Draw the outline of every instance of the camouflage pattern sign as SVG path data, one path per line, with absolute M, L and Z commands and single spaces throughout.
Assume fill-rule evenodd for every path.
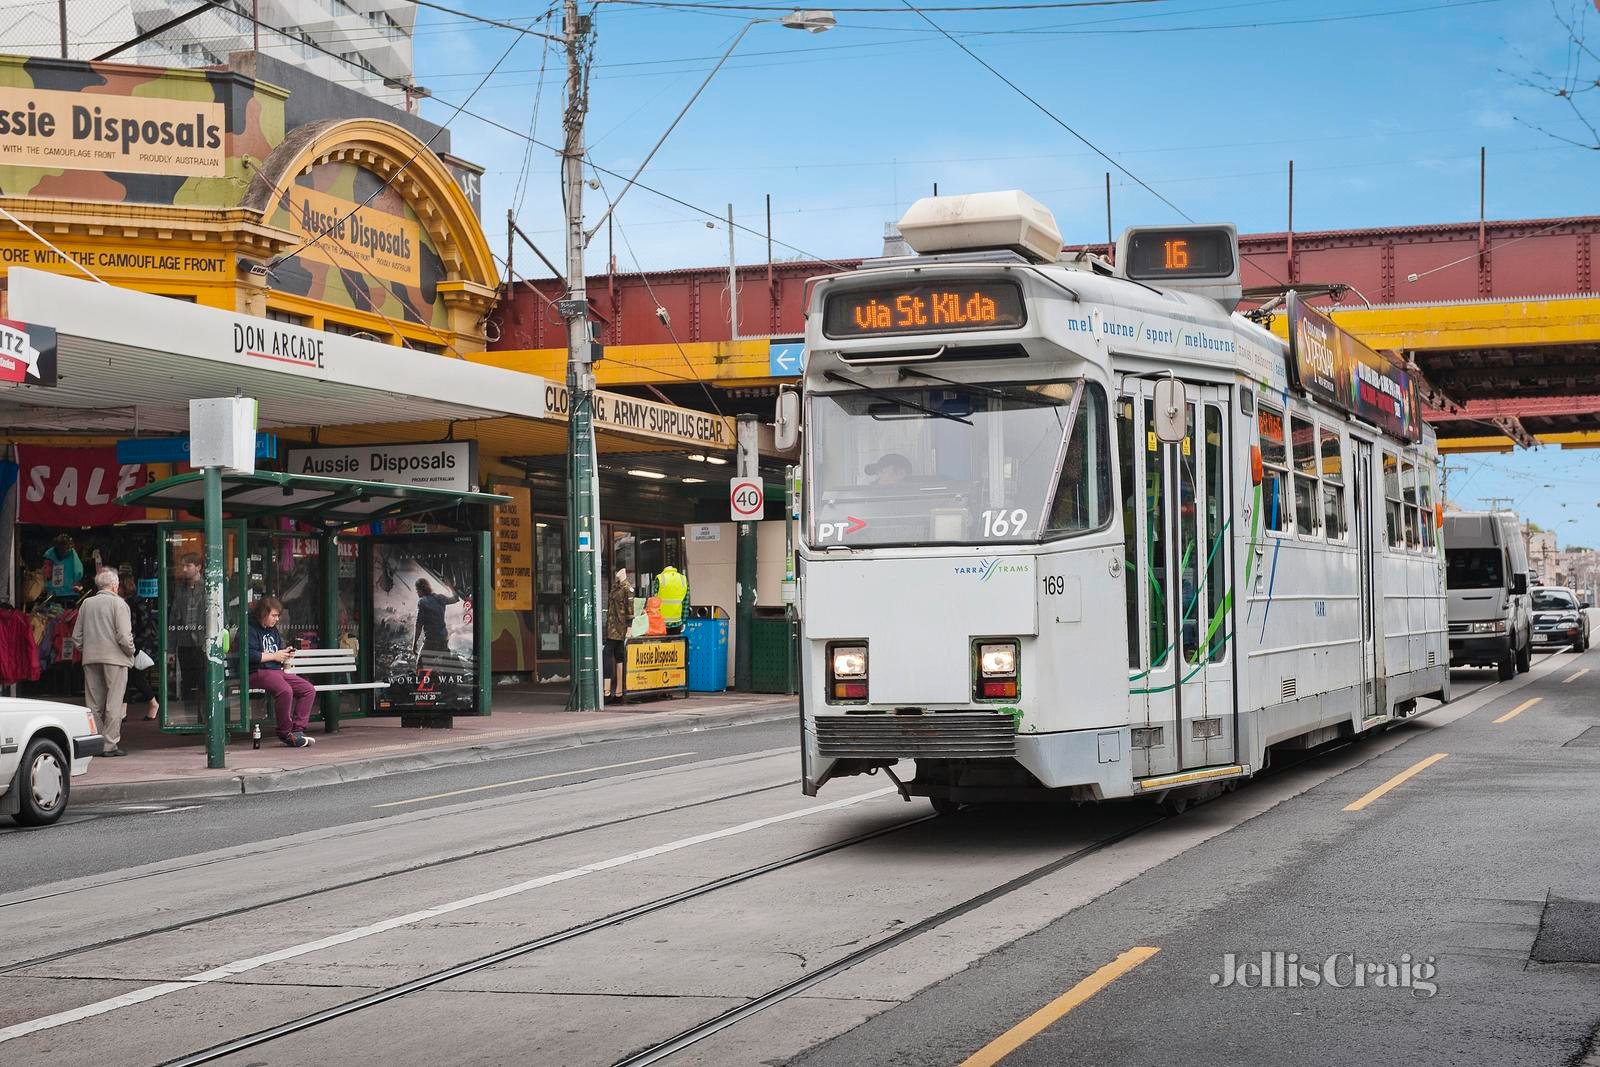
M 267 223 L 300 234 L 308 244 L 299 254 L 274 268 L 272 288 L 331 304 L 442 329 L 448 326 L 447 312 L 437 288 L 447 277 L 442 259 L 416 212 L 397 189 L 364 167 L 334 161 L 314 166 L 281 192 Z
M 220 176 L 226 172 L 223 136 L 226 120 L 222 103 L 151 98 L 124 99 L 40 89 L 0 87 L 0 160 L 9 165 L 153 174 L 189 174 Z

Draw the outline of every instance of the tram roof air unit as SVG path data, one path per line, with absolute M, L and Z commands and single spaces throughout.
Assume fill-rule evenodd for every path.
M 1037 263 L 1054 263 L 1061 254 L 1063 240 L 1052 213 L 1044 205 L 1019 190 L 927 197 L 916 201 L 899 221 L 898 230 L 908 244 L 919 254 L 929 254 L 1004 249 L 1011 249 Z

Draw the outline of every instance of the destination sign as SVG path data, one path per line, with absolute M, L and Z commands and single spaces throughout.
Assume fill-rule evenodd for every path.
M 1415 379 L 1392 354 L 1375 351 L 1307 305 L 1297 292 L 1289 291 L 1286 298 L 1291 369 L 1300 390 L 1372 424 L 1398 439 L 1413 441 L 1421 436 L 1420 402 Z
M 1125 273 L 1128 278 L 1151 280 L 1174 278 L 1225 278 L 1234 274 L 1234 257 L 1232 235 L 1227 228 L 1210 229 L 1187 227 L 1173 230 L 1139 230 L 1130 235 Z
M 823 333 L 830 338 L 1008 329 L 1022 326 L 1028 321 L 1020 287 L 1008 281 L 955 283 L 929 283 L 855 290 L 827 295 L 824 308 Z

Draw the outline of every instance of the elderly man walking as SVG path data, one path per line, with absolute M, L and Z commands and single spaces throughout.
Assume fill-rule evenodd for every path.
M 120 745 L 121 729 L 126 707 L 124 700 L 127 681 L 135 650 L 129 608 L 118 592 L 119 576 L 115 570 L 103 569 L 95 575 L 96 593 L 84 601 L 80 607 L 73 635 L 82 655 L 87 703 L 101 725 L 101 732 L 110 746 L 102 755 L 121 756 L 126 754 Z

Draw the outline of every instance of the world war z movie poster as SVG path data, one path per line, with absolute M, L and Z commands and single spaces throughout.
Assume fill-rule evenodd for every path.
M 372 678 L 390 683 L 388 689 L 376 692 L 375 711 L 469 713 L 475 711 L 477 688 L 473 596 L 476 589 L 476 547 L 472 538 L 444 536 L 399 540 L 375 540 L 372 545 Z

